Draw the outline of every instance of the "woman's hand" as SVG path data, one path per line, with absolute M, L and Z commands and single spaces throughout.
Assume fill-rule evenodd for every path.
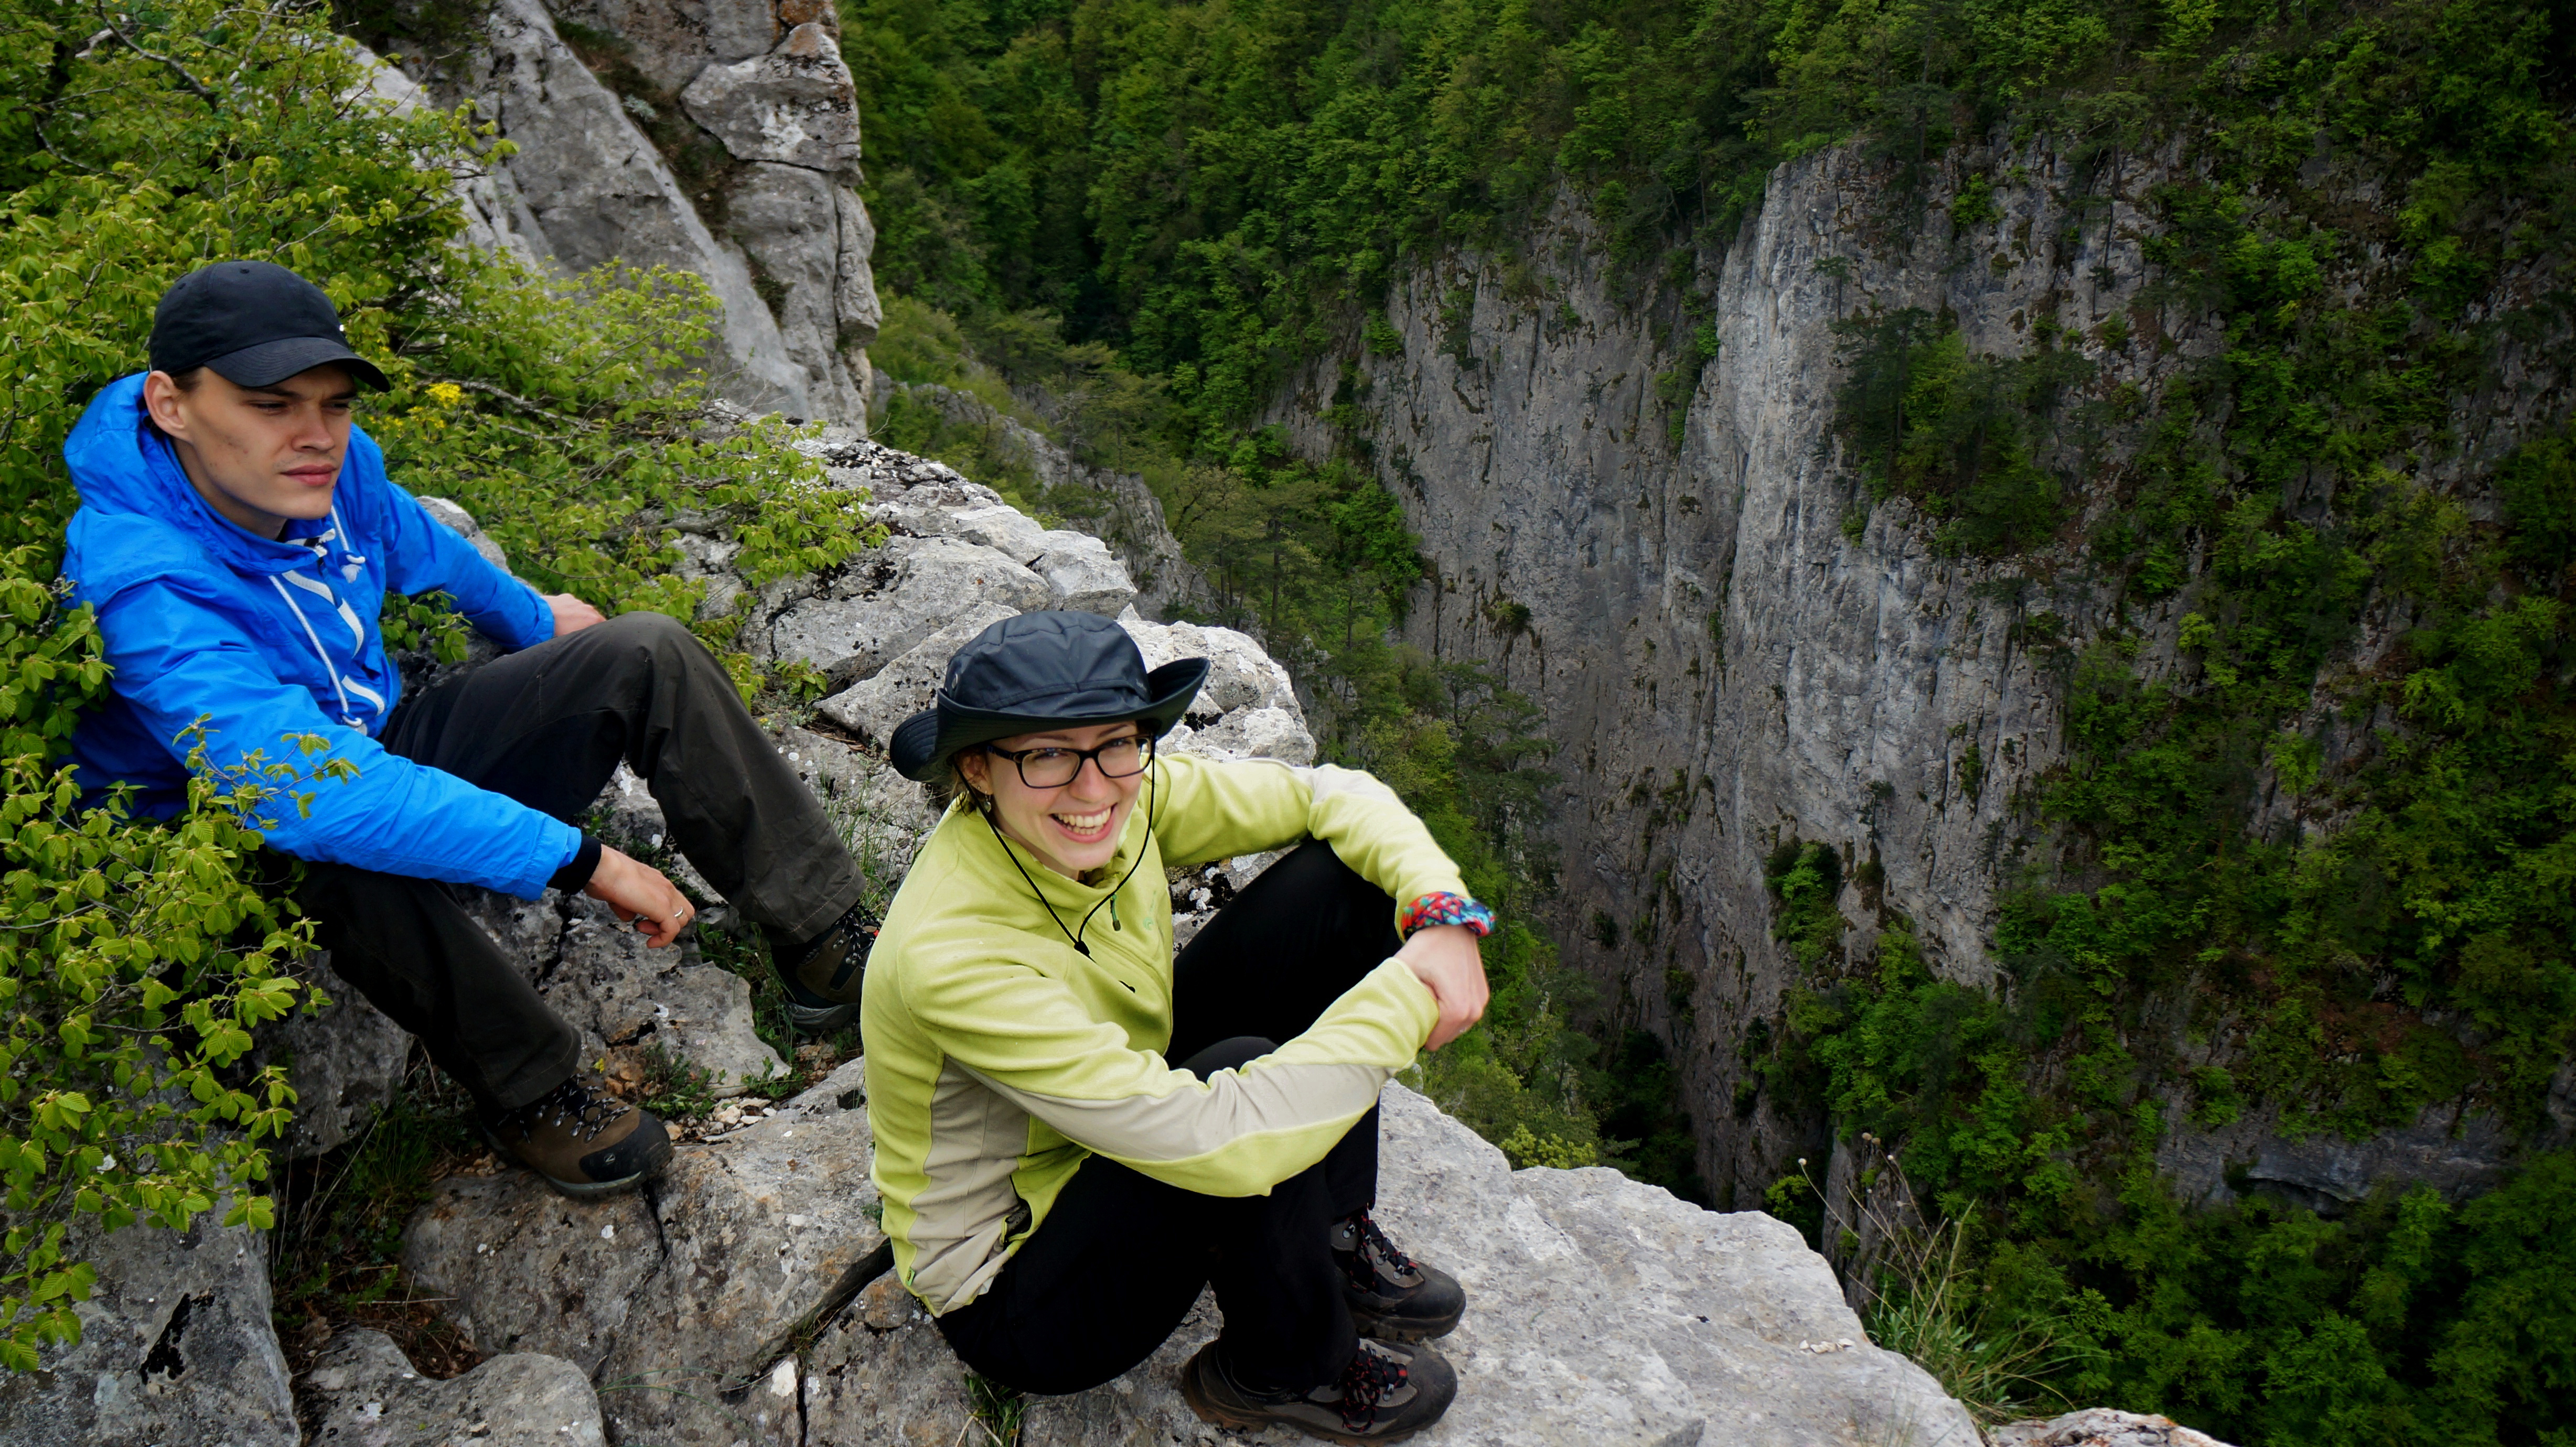
M 621 919 L 632 920 L 639 931 L 645 934 L 647 947 L 667 947 L 694 915 L 694 908 L 663 874 L 616 849 L 602 845 L 598 866 L 581 892 L 609 904 Z
M 1462 925 L 1430 925 L 1415 932 L 1397 954 L 1435 996 L 1440 1012 L 1426 1045 L 1436 1051 L 1477 1023 L 1484 1012 L 1490 993 L 1474 931 Z

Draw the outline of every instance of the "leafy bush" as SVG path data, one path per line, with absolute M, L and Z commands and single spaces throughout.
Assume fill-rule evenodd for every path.
M 238 1079 L 251 1027 L 310 997 L 291 974 L 309 927 L 259 886 L 258 824 L 329 780 L 303 778 L 295 740 L 263 741 L 244 765 L 200 769 L 186 814 L 163 825 L 77 809 L 78 790 L 57 759 L 79 709 L 109 685 L 92 620 L 58 606 L 62 530 L 76 504 L 58 449 L 96 388 L 141 366 L 154 301 L 176 275 L 213 259 L 257 256 L 294 267 L 333 295 L 357 350 L 384 360 L 397 389 L 361 407 L 402 482 L 464 502 L 510 547 L 518 571 L 614 611 L 646 606 L 692 618 L 699 594 L 671 576 L 673 522 L 730 530 L 756 579 L 846 559 L 867 537 L 847 495 L 824 493 L 778 427 L 709 427 L 700 381 L 682 370 L 712 338 L 710 303 L 694 278 L 616 272 L 563 284 L 452 244 L 464 225 L 450 186 L 483 145 L 462 115 L 392 113 L 362 97 L 365 76 L 316 11 L 282 0 L 178 0 L 100 28 L 102 11 L 50 0 L 0 0 L 0 336 L 12 360 L 0 387 L 0 863 L 11 928 L 0 940 L 0 1361 L 31 1369 L 42 1343 L 72 1339 L 91 1273 L 59 1249 L 71 1216 L 179 1225 L 230 1195 L 229 1220 L 268 1224 L 263 1140 L 281 1127 L 291 1098 L 276 1068 Z M 392 599 L 389 636 L 452 636 L 455 621 L 433 606 Z M 721 646 L 734 620 L 716 616 L 696 626 Z
M 1934 521 L 1935 547 L 1946 554 L 1992 555 L 2022 551 L 2044 543 L 2064 516 L 2064 486 L 2034 456 L 2032 432 L 2044 428 L 2059 390 L 2091 369 L 2081 358 L 2046 350 L 2016 359 L 1968 355 L 1954 320 L 1907 307 L 1883 315 L 1859 314 L 1836 323 L 1847 371 L 1838 401 L 1837 427 L 1873 501 L 1903 495 Z

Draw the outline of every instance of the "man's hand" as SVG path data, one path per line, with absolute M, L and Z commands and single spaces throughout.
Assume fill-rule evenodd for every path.
M 1438 1050 L 1479 1021 L 1489 999 L 1489 987 L 1481 961 L 1476 933 L 1463 925 L 1431 925 L 1416 931 L 1397 954 L 1434 995 L 1439 1007 L 1439 1017 L 1426 1043 L 1429 1049 Z
M 647 938 L 647 947 L 667 947 L 694 915 L 694 908 L 663 874 L 616 849 L 603 845 L 597 868 L 581 892 L 608 904 L 621 918 L 631 920 Z
M 555 630 L 554 636 L 559 638 L 579 630 L 603 623 L 606 619 L 595 607 L 570 594 L 541 595 L 552 612 Z

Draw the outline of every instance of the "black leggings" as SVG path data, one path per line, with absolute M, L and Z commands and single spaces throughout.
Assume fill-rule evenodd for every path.
M 1327 1234 L 1333 1220 L 1374 1204 L 1378 1115 L 1372 1108 L 1318 1164 L 1255 1197 L 1231 1198 L 1192 1193 L 1098 1156 L 1085 1160 L 1043 1221 L 981 1297 L 937 1319 L 952 1348 L 974 1371 L 1013 1388 L 1046 1396 L 1080 1391 L 1110 1380 L 1154 1353 L 1212 1282 L 1225 1319 L 1223 1338 L 1229 1368 L 1246 1386 L 1304 1388 L 1334 1379 L 1357 1346 Z M 1399 948 L 1393 901 L 1318 842 L 1308 842 L 1274 866 L 1205 926 L 1175 961 L 1174 1037 L 1167 1056 L 1200 1076 L 1243 1064 L 1306 1030 L 1333 1001 Z

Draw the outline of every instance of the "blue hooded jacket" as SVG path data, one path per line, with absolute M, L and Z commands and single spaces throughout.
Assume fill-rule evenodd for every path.
M 446 591 L 473 625 L 514 651 L 553 637 L 552 611 L 531 588 L 496 568 L 386 477 L 380 448 L 355 427 L 330 514 L 271 542 L 230 523 L 195 491 L 166 440 L 145 428 L 141 373 L 112 382 L 91 402 L 63 449 L 83 503 L 70 525 L 63 568 L 75 601 L 95 606 L 114 693 L 77 724 L 71 749 L 86 802 L 98 803 L 116 781 L 134 784 L 136 813 L 167 818 L 184 804 L 186 731 L 204 714 L 208 760 L 230 766 L 255 749 L 310 774 L 334 758 L 355 766 L 355 779 L 297 784 L 311 795 L 309 815 L 276 808 L 266 843 L 296 857 L 407 876 L 481 885 L 533 899 L 581 851 L 581 834 L 568 824 L 453 775 L 388 753 L 377 740 L 400 695 L 400 675 L 384 651 L 377 618 L 386 592 Z M 307 757 L 285 736 L 310 733 L 327 739 L 328 750 Z

